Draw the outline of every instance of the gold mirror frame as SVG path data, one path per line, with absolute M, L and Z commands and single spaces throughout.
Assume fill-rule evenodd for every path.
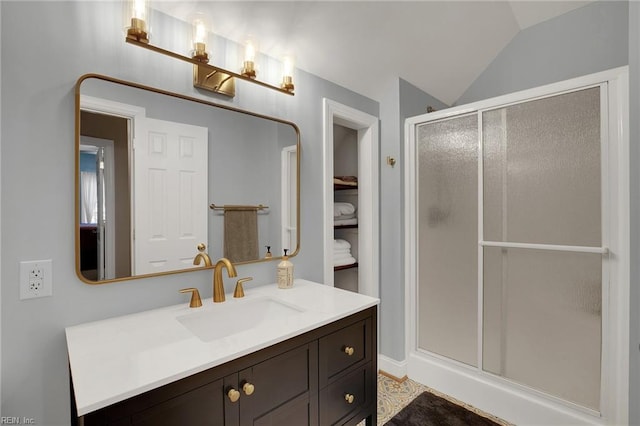
M 81 96 L 80 89 L 82 82 L 89 78 L 93 78 L 155 93 L 183 100 L 190 101 L 207 106 L 232 111 L 251 116 L 264 119 L 291 126 L 296 133 L 296 160 L 297 164 L 296 177 L 296 219 L 297 223 L 296 242 L 296 249 L 288 257 L 296 256 L 300 250 L 300 158 L 301 154 L 300 131 L 295 123 L 277 118 L 244 110 L 230 106 L 219 104 L 202 99 L 176 93 L 153 87 L 98 74 L 83 74 L 77 81 L 75 87 L 75 210 L 74 214 L 75 222 L 75 266 L 76 274 L 82 282 L 91 285 L 96 285 L 154 277 L 197 271 L 204 269 L 213 269 L 213 266 L 206 266 L 175 270 L 157 273 L 136 275 L 96 281 L 89 280 L 81 273 L 80 220 L 80 160 L 81 116 Z M 282 259 L 281 255 L 272 257 L 240 262 L 234 262 L 234 265 L 239 265 L 272 261 Z M 194 257 L 198 254 L 194 251 Z

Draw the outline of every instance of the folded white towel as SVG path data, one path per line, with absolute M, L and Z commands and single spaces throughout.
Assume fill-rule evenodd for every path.
M 343 266 L 353 264 L 357 262 L 356 258 L 350 257 L 338 261 L 334 260 L 334 266 Z
M 333 255 L 336 256 L 348 255 L 351 256 L 351 249 L 334 249 L 333 251 Z
M 351 214 L 355 213 L 356 210 L 354 205 L 350 203 L 342 202 L 334 202 L 334 217 L 339 216 L 345 214 Z
M 338 218 L 334 218 L 334 226 L 347 225 L 355 225 L 359 222 L 357 218 L 350 218 L 346 219 Z
M 343 214 L 338 216 L 334 216 L 334 219 L 347 219 L 354 218 L 356 217 L 356 213 L 351 213 L 353 214 Z
M 334 242 L 334 249 L 342 249 L 347 248 L 347 249 L 351 248 L 351 244 L 347 241 L 342 239 L 335 239 Z
M 352 258 L 351 253 L 347 254 L 343 254 L 339 256 L 333 256 L 333 263 L 337 262 L 341 262 L 344 260 L 348 260 Z

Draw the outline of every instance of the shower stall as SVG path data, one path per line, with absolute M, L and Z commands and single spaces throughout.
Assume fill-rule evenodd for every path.
M 572 422 L 601 424 L 616 423 L 623 417 L 624 375 L 618 369 L 625 356 L 623 338 L 625 310 L 621 304 L 629 285 L 624 276 L 628 254 L 625 233 L 624 191 L 626 167 L 623 163 L 626 137 L 621 131 L 624 121 L 624 71 L 596 75 L 409 119 L 407 123 L 406 214 L 408 367 L 410 377 L 519 424 Z

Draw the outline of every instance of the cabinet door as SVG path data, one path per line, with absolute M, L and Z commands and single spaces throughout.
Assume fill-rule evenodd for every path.
M 224 424 L 224 412 L 222 395 L 223 387 L 223 380 L 218 380 L 168 400 L 141 412 L 131 416 L 131 424 L 138 426 L 181 426 L 185 425 L 216 426 Z
M 240 372 L 238 385 L 241 393 L 240 402 L 240 425 L 281 425 L 288 424 L 300 426 L 317 424 L 317 375 L 312 373 L 317 370 L 317 347 L 314 342 L 294 349 L 276 356 Z M 249 395 L 244 388 L 245 384 L 253 386 L 252 391 Z

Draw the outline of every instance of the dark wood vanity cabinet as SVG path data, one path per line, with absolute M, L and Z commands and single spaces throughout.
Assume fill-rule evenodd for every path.
M 297 425 L 354 425 L 366 418 L 369 426 L 376 423 L 377 376 L 377 307 L 373 307 L 267 348 L 77 418 L 73 407 L 74 425 L 169 425 L 173 426 L 192 425 L 256 426 Z M 230 397 L 230 391 L 238 396 L 234 402 Z

